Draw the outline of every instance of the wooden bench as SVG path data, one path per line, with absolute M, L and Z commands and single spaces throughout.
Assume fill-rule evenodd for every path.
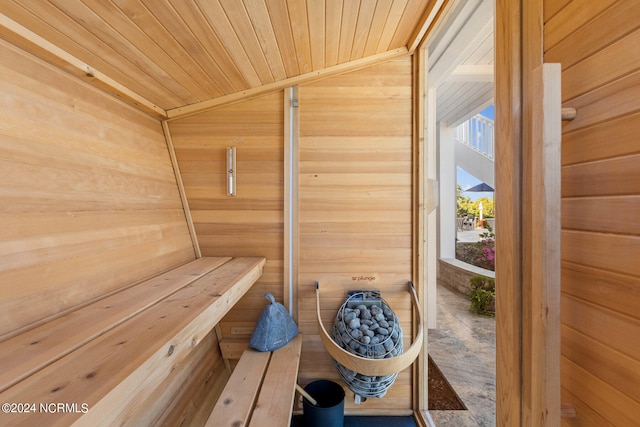
M 0 424 L 7 425 L 117 425 L 131 423 L 141 404 L 150 398 L 177 365 L 195 351 L 199 342 L 206 337 L 230 309 L 251 287 L 262 274 L 265 259 L 249 257 L 202 258 L 120 291 L 4 341 L 0 343 L 0 399 L 1 403 L 34 404 L 29 413 L 0 413 Z M 50 404 L 69 404 L 61 410 Z M 56 413 L 47 413 L 50 408 Z
M 276 426 L 289 426 L 292 414 L 302 341 L 303 336 L 299 335 L 285 346 L 273 352 L 261 352 L 248 348 L 243 353 L 212 412 L 205 427 Z

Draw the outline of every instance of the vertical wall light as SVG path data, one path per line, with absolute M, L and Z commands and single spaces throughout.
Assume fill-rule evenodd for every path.
M 227 180 L 227 196 L 236 196 L 236 147 L 227 147 L 226 156 Z

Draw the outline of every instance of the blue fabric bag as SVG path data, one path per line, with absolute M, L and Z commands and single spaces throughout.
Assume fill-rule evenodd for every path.
M 264 298 L 271 302 L 262 312 L 251 337 L 250 342 L 250 347 L 260 351 L 272 351 L 282 347 L 298 335 L 298 328 L 296 324 L 285 307 L 281 304 L 277 302 L 272 294 L 267 293 Z

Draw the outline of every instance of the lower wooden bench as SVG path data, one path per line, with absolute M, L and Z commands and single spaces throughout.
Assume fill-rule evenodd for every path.
M 285 346 L 273 352 L 260 352 L 249 348 L 244 351 L 216 404 L 206 424 L 207 427 L 274 426 L 289 426 L 292 415 L 302 342 L 302 335 L 298 336 Z
M 136 424 L 136 417 L 148 410 L 145 403 L 150 400 L 176 367 L 193 354 L 197 346 L 233 306 L 251 287 L 262 274 L 265 258 L 233 257 L 202 258 L 135 285 L 1 342 L 0 351 L 0 402 L 16 404 L 16 411 L 0 414 L 0 425 L 86 425 L 90 426 Z

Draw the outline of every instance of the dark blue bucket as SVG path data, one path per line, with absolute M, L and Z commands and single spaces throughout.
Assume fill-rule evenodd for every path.
M 308 384 L 304 389 L 312 397 L 317 401 L 318 405 L 316 406 L 307 401 L 307 399 L 303 399 L 303 408 L 305 424 L 306 427 L 344 427 L 344 403 L 345 393 L 343 387 L 334 382 L 326 380 L 318 380 Z

